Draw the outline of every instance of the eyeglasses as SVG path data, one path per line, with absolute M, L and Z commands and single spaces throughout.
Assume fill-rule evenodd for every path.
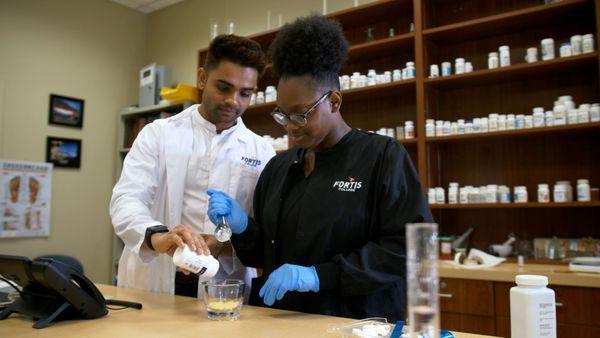
M 313 111 L 331 95 L 332 91 L 328 91 L 315 102 L 311 107 L 307 109 L 304 113 L 300 114 L 289 115 L 285 113 L 277 106 L 271 113 L 271 115 L 275 121 L 279 124 L 286 127 L 288 123 L 292 123 L 299 127 L 304 127 L 307 123 L 307 116 Z

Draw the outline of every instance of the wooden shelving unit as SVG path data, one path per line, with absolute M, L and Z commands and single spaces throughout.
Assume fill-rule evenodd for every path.
M 575 72 L 584 69 L 594 69 L 598 63 L 598 54 L 597 52 L 568 57 L 556 58 L 552 60 L 542 61 L 531 63 L 522 63 L 494 69 L 482 69 L 467 73 L 434 78 L 428 78 L 424 80 L 426 85 L 439 88 L 462 87 L 479 85 L 493 83 L 508 79 L 512 81 L 527 78 L 533 76 L 542 76 L 548 74 Z
M 549 4 L 540 4 L 520 9 L 460 22 L 426 29 L 423 30 L 423 36 L 430 40 L 447 42 L 471 39 L 488 35 L 498 34 L 519 31 L 530 27 L 555 21 L 556 22 L 582 14 L 583 11 L 592 9 L 593 7 L 591 2 L 587 0 L 564 0 L 560 2 Z
M 415 121 L 415 139 L 402 140 L 417 169 L 424 189 L 437 186 L 447 187 L 451 181 L 466 185 L 504 184 L 510 187 L 526 185 L 531 202 L 522 204 L 502 204 L 430 205 L 435 219 L 440 225 L 441 236 L 460 234 L 469 227 L 475 227 L 469 245 L 480 248 L 503 241 L 511 231 L 524 240 L 542 237 L 575 238 L 600 236 L 600 201 L 536 204 L 537 184 L 568 180 L 575 186 L 577 179 L 588 178 L 593 188 L 600 184 L 600 122 L 592 123 L 437 137 L 425 137 L 425 122 L 428 118 L 453 121 L 486 116 L 491 113 L 512 114 L 531 114 L 531 108 L 540 106 L 549 110 L 559 95 L 572 95 L 576 104 L 600 102 L 600 57 L 597 52 L 562 58 L 558 57 L 560 42 L 567 42 L 572 35 L 593 33 L 596 40 L 600 37 L 600 0 L 567 0 L 545 5 L 543 0 L 493 0 L 485 1 L 463 0 L 384 0 L 329 14 L 340 21 L 350 45 L 349 60 L 342 70 L 342 75 L 357 71 L 365 74 L 370 69 L 382 71 L 404 68 L 407 61 L 415 61 L 417 77 L 411 80 L 343 91 L 342 115 L 351 126 L 365 130 L 395 127 L 409 120 Z M 285 131 L 268 116 L 275 103 L 249 107 L 243 118 L 247 126 L 259 134 L 280 135 Z M 458 316 L 442 318 L 444 328 L 491 335 L 504 332 L 494 317 L 484 319 L 491 325 L 476 326 L 481 316 L 467 318 Z M 473 63 L 475 72 L 428 79 L 429 65 L 455 61 L 459 56 Z M 527 47 L 539 46 L 542 38 L 554 38 L 556 59 L 525 64 L 524 57 Z M 512 66 L 487 70 L 487 55 L 502 45 L 510 45 Z M 272 31 L 251 36 L 266 49 L 278 32 Z M 268 85 L 276 85 L 277 81 L 269 71 L 259 84 L 261 90 Z M 198 67 L 203 64 L 207 49 L 198 50 Z M 375 31 L 375 41 L 366 41 L 367 27 Z M 569 332 L 559 326 L 559 336 L 569 336 Z M 394 28 L 395 36 L 388 37 L 389 28 Z M 410 23 L 414 23 L 414 31 L 409 31 Z
M 426 142 L 431 143 L 473 141 L 496 138 L 525 137 L 531 136 L 548 135 L 570 134 L 590 132 L 595 133 L 600 132 L 600 122 L 596 122 L 592 123 L 585 123 L 569 125 L 542 127 L 525 129 L 498 131 L 494 132 L 478 133 L 432 137 L 426 137 Z
M 524 203 L 480 203 L 458 204 L 434 204 L 430 205 L 431 209 L 493 209 L 530 208 L 596 208 L 600 207 L 600 201 L 593 201 L 591 202 L 585 202 L 545 203 L 532 202 Z

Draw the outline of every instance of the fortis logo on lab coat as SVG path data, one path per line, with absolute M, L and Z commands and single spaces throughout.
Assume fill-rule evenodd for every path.
M 332 188 L 336 188 L 340 191 L 349 192 L 354 192 L 362 187 L 362 181 L 357 181 L 352 177 L 348 177 L 348 181 L 335 181 Z
M 245 157 L 243 157 L 241 158 L 244 163 L 245 164 L 251 167 L 256 167 L 261 165 L 261 161 L 256 159 Z

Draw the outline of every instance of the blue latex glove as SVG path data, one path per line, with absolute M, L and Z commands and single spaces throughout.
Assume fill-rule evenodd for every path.
M 244 232 L 248 224 L 248 217 L 243 209 L 237 201 L 225 193 L 217 190 L 210 189 L 206 192 L 210 196 L 207 214 L 212 222 L 217 226 L 221 221 L 223 216 L 224 216 L 233 233 L 238 234 Z
M 295 291 L 306 292 L 308 291 L 319 292 L 319 279 L 316 271 L 315 266 L 307 267 L 289 264 L 284 264 L 272 272 L 269 276 L 267 281 L 259 291 L 259 296 L 264 298 L 263 299 L 264 304 L 271 306 L 276 300 L 281 300 L 287 291 Z

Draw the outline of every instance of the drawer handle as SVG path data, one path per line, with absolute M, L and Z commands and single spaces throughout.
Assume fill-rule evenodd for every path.
M 441 293 L 439 293 L 439 297 L 442 298 L 446 298 L 448 299 L 453 298 L 453 294 Z
M 445 282 L 441 281 L 440 284 L 440 288 L 444 289 L 445 287 L 446 289 L 447 285 Z
M 556 307 L 563 307 L 564 305 L 564 304 L 560 302 L 556 302 Z

